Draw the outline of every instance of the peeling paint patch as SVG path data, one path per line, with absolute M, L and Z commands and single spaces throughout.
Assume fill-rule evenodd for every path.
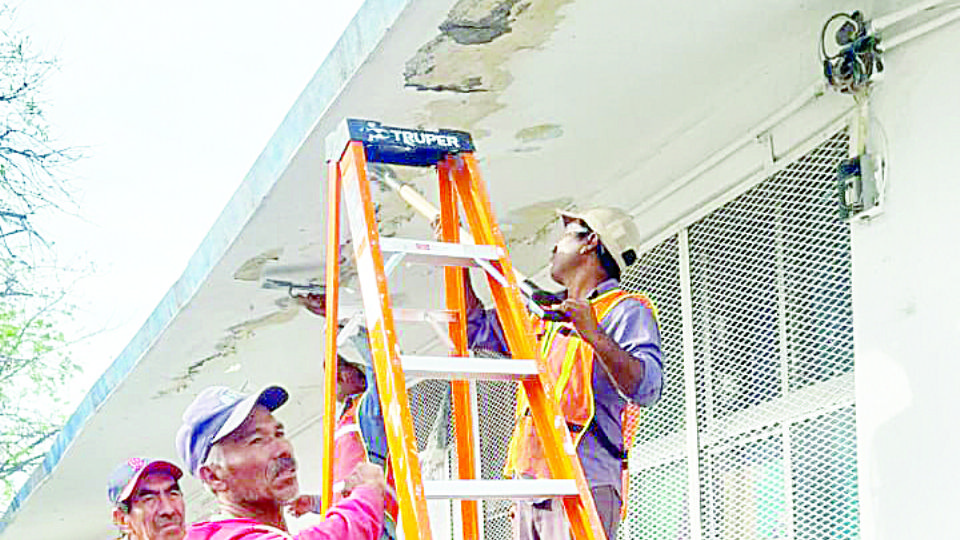
M 452 98 L 433 100 L 427 103 L 423 111 L 428 118 L 427 124 L 465 130 L 473 134 L 477 131 L 472 127 L 487 116 L 501 110 L 505 106 L 498 102 L 496 93 L 475 93 L 468 96 L 460 96 Z
M 560 7 L 573 0 L 543 0 L 536 2 L 522 2 L 518 0 L 460 0 L 451 8 L 446 20 L 439 26 L 440 34 L 425 43 L 405 65 L 404 74 L 405 86 L 423 91 L 450 92 L 472 95 L 487 92 L 501 92 L 513 79 L 503 65 L 517 51 L 536 48 L 548 40 L 562 17 L 558 13 Z
M 278 261 L 283 252 L 283 248 L 276 248 L 265 252 L 244 262 L 238 270 L 234 274 L 234 279 L 244 281 L 260 281 L 264 267 L 269 263 Z
M 491 42 L 501 36 L 511 31 L 511 10 L 520 0 L 502 0 L 493 2 L 489 1 L 462 1 L 455 5 L 448 17 L 439 27 L 442 33 L 450 37 L 456 42 L 462 45 L 482 44 Z
M 405 86 L 412 87 L 422 91 L 464 93 L 483 92 L 483 76 L 472 73 L 469 69 L 457 68 L 448 69 L 446 73 L 437 73 L 437 65 L 435 61 L 437 56 L 448 54 L 449 48 L 457 46 L 450 36 L 442 35 L 429 42 L 421 48 L 417 55 L 407 62 L 404 72 Z
M 502 220 L 504 224 L 505 238 L 508 244 L 534 244 L 543 239 L 550 230 L 551 226 L 557 223 L 557 209 L 567 209 L 572 203 L 573 199 L 568 197 L 564 197 L 545 201 L 542 201 L 513 210 Z
M 245 339 L 255 334 L 255 331 L 265 327 L 287 323 L 294 319 L 299 314 L 299 305 L 292 305 L 290 308 L 274 312 L 265 316 L 247 321 L 230 327 L 227 332 L 239 339 Z
M 512 149 L 512 152 L 517 153 L 528 153 L 538 151 L 543 147 L 537 146 L 523 146 L 517 147 Z
M 216 352 L 193 363 L 186 369 L 184 373 L 171 379 L 171 384 L 157 392 L 152 399 L 158 399 L 168 395 L 180 393 L 187 388 L 194 379 L 208 363 L 230 356 L 236 352 L 236 344 L 229 337 L 215 346 Z
M 531 142 L 548 140 L 558 138 L 563 136 L 563 130 L 561 126 L 556 124 L 540 124 L 542 125 L 531 126 L 520 130 L 515 134 L 515 138 L 522 143 L 526 144 Z
M 232 326 L 227 329 L 227 336 L 215 345 L 215 352 L 190 364 L 182 374 L 172 378 L 170 384 L 156 393 L 152 399 L 162 398 L 167 395 L 179 393 L 186 389 L 200 373 L 206 369 L 209 364 L 236 354 L 238 343 L 243 340 L 253 336 L 256 330 L 269 326 L 287 323 L 295 318 L 299 312 L 299 305 L 290 303 L 289 307 L 273 313 Z M 234 369 L 233 365 L 228 369 Z

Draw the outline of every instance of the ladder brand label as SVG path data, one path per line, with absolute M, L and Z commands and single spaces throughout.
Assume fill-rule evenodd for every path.
M 364 123 L 361 131 L 365 142 L 374 143 L 397 144 L 413 147 L 421 146 L 440 147 L 451 149 L 462 149 L 458 139 L 455 135 L 447 135 L 435 132 L 410 130 L 383 126 L 376 122 L 369 121 Z
M 376 121 L 355 119 L 347 119 L 350 140 L 363 142 L 366 152 L 368 161 L 423 166 L 434 164 L 448 155 L 463 152 L 472 152 L 474 148 L 470 134 L 460 131 L 443 129 L 436 131 L 409 129 L 385 126 Z
M 368 128 L 366 140 L 373 143 L 380 142 L 384 142 L 399 143 L 408 146 L 438 146 L 459 149 L 460 147 L 459 142 L 456 137 L 428 132 L 416 131 L 410 131 L 393 128 L 372 127 Z

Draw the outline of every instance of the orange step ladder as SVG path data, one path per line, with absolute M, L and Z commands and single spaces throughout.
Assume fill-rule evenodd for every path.
M 502 234 L 496 224 L 484 183 L 480 176 L 470 135 L 456 130 L 429 131 L 386 127 L 375 121 L 348 119 L 327 139 L 328 177 L 326 268 L 326 359 L 337 358 L 337 341 L 341 206 L 346 210 L 380 396 L 400 510 L 399 520 L 405 540 L 426 540 L 431 538 L 426 499 L 460 499 L 463 539 L 479 540 L 480 518 L 477 500 L 562 497 L 573 536 L 576 540 L 603 540 L 604 533 L 563 416 L 552 397 L 553 389 L 537 347 Z M 483 480 L 478 478 L 472 398 L 468 380 L 515 380 L 522 385 L 547 456 L 552 479 Z M 365 167 L 368 162 L 436 168 L 440 195 L 442 242 L 380 238 Z M 404 374 L 451 381 L 459 480 L 423 482 Z M 469 358 L 466 333 L 466 310 L 462 266 L 485 269 L 512 359 Z M 444 266 L 446 310 L 433 311 L 393 308 L 388 291 L 384 254 L 392 254 L 387 266 L 395 268 L 400 259 Z M 445 320 L 453 348 L 452 358 L 401 355 L 395 322 L 401 315 L 412 320 Z M 321 475 L 323 511 L 332 499 L 332 468 L 336 386 L 336 362 L 325 363 L 324 432 Z M 460 203 L 474 243 L 460 243 Z

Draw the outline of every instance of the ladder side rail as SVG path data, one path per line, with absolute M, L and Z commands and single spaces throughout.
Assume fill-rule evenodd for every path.
M 369 182 L 366 176 L 366 162 L 363 144 L 358 141 L 350 141 L 341 163 L 342 190 L 350 226 L 357 269 L 360 280 L 364 309 L 390 453 L 390 461 L 393 468 L 400 511 L 399 520 L 406 540 L 430 540 L 431 533 L 414 431 L 404 377 L 401 367 L 397 338 L 379 241 L 379 234 L 370 194 Z
M 465 380 L 452 380 L 451 391 L 458 462 L 459 479 L 478 479 L 478 473 L 476 465 L 477 457 L 475 450 L 476 434 L 474 430 L 475 421 L 473 413 L 473 394 L 470 390 L 470 383 Z M 464 269 L 448 266 L 444 268 L 446 305 L 447 309 L 457 314 L 453 321 L 448 323 L 449 335 L 454 346 L 453 355 L 464 357 L 469 355 L 466 330 L 466 308 L 464 282 Z M 458 209 L 455 192 L 449 173 L 449 164 L 445 161 L 440 161 L 437 166 L 441 211 L 440 220 L 442 242 L 458 242 L 460 238 Z M 461 500 L 460 505 L 463 536 L 464 540 L 479 540 L 479 515 L 478 502 L 474 500 Z
M 508 281 L 509 287 L 504 287 L 491 276 L 487 278 L 495 300 L 497 312 L 513 358 L 537 358 L 541 377 L 520 382 L 529 402 L 532 416 L 543 445 L 547 462 L 553 478 L 573 478 L 577 483 L 580 495 L 563 499 L 574 538 L 596 540 L 604 539 L 604 533 L 592 497 L 564 419 L 557 404 L 552 397 L 554 393 L 552 382 L 541 374 L 548 373 L 545 361 L 534 346 L 532 325 L 520 299 L 520 293 L 509 257 L 505 255 L 503 259 L 492 263 Z M 503 236 L 495 221 L 488 195 L 473 154 L 467 151 L 452 159 L 454 163 L 452 169 L 458 193 L 475 240 L 481 244 L 497 245 L 507 253 Z
M 340 195 L 341 176 L 337 163 L 332 160 L 328 163 L 327 205 L 326 272 L 326 295 L 324 383 L 323 432 L 321 459 L 321 516 L 331 506 L 333 495 L 333 470 L 336 403 L 337 359 L 337 336 L 339 285 Z

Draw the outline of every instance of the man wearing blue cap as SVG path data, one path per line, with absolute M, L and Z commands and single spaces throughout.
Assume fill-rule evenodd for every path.
M 176 437 L 177 450 L 190 473 L 201 480 L 217 499 L 220 513 L 209 521 L 190 525 L 187 540 L 275 540 L 293 538 L 304 540 L 342 539 L 347 540 L 374 540 L 379 537 L 382 526 L 385 483 L 382 470 L 373 464 L 360 464 L 343 489 L 350 496 L 331 508 L 322 523 L 293 535 L 288 532 L 283 510 L 298 496 L 297 466 L 292 446 L 286 438 L 283 425 L 274 418 L 272 412 L 288 401 L 288 392 L 277 386 L 271 386 L 256 394 L 245 396 L 224 387 L 211 387 L 203 390 L 183 414 L 183 423 Z
M 182 476 L 182 471 L 175 465 L 166 461 L 141 458 L 131 458 L 118 466 L 111 475 L 108 481 L 108 498 L 114 507 L 113 520 L 120 531 L 121 537 L 131 540 L 182 540 L 186 534 L 184 520 L 184 503 L 178 481 Z

